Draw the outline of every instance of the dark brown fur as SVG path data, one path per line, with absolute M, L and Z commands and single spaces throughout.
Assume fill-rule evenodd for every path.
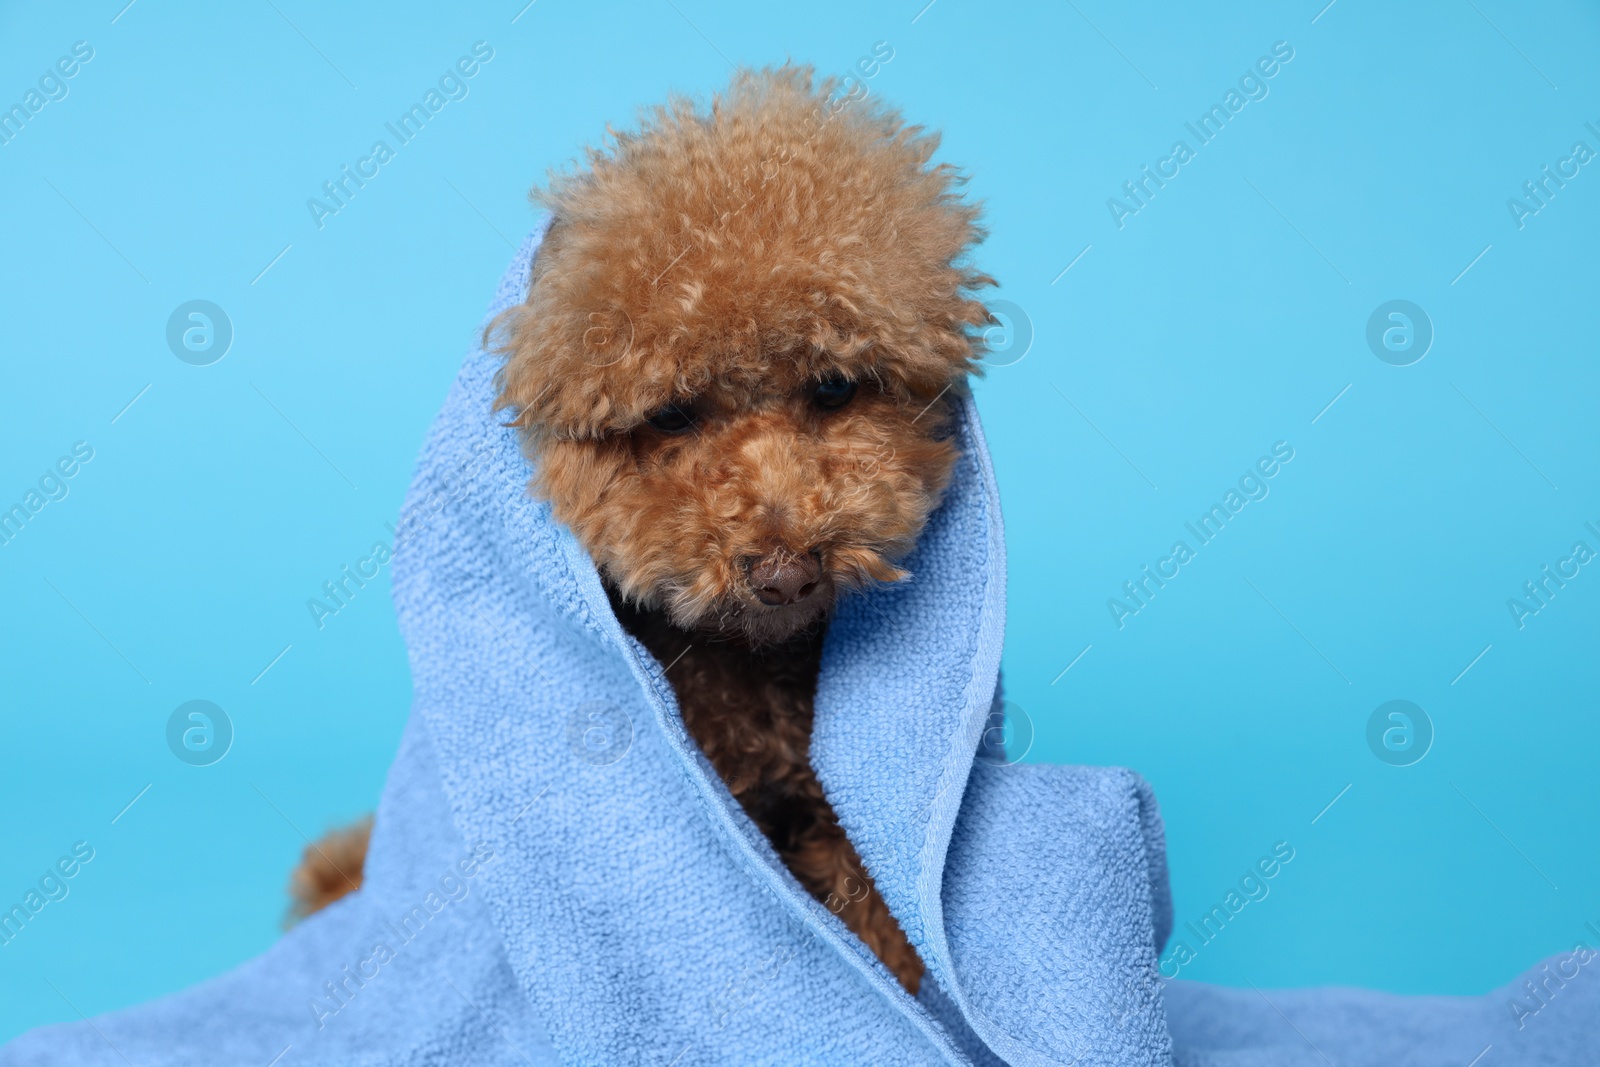
M 740 640 L 685 633 L 659 612 L 634 609 L 613 595 L 613 602 L 625 627 L 665 665 L 686 726 L 740 805 L 767 837 L 800 884 L 844 921 L 913 994 L 917 993 L 924 968 L 842 830 L 809 761 L 815 683 L 820 662 L 823 631 L 820 626 L 775 645 L 754 649 Z

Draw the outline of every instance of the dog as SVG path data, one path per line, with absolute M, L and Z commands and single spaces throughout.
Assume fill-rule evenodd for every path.
M 622 624 L 665 668 L 686 726 L 728 788 L 802 886 L 831 909 L 915 996 L 924 968 L 835 816 L 809 760 L 814 694 L 828 618 L 840 596 L 912 577 L 902 566 L 943 494 L 958 454 L 949 429 L 953 399 L 963 394 L 983 352 L 981 330 L 995 321 L 975 294 L 995 281 L 967 261 L 985 234 L 958 170 L 931 162 L 939 138 L 832 78 L 818 83 L 809 66 L 740 71 L 706 111 L 681 96 L 643 113 L 638 130 L 621 133 L 531 196 L 553 218 L 533 263 L 529 297 L 491 324 L 484 337 L 503 357 L 497 407 L 517 429 L 535 473 L 530 488 L 591 554 Z M 292 885 L 299 917 L 359 885 L 361 828 L 309 849 Z

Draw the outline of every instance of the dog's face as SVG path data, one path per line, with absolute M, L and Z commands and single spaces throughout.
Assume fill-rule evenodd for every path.
M 750 381 L 716 383 L 694 394 L 665 397 L 630 426 L 594 439 L 545 439 L 538 448 L 539 491 L 580 538 L 610 580 L 629 600 L 666 609 L 678 626 L 740 633 L 758 642 L 779 641 L 824 617 L 842 591 L 905 576 L 896 564 L 911 549 L 944 489 L 956 452 L 944 433 L 946 402 L 916 404 L 881 388 L 870 365 L 791 353 L 773 358 L 770 373 Z
M 500 406 L 514 410 L 536 470 L 533 489 L 577 536 L 614 587 L 630 602 L 667 611 L 679 627 L 740 635 L 757 643 L 779 641 L 821 620 L 842 592 L 906 576 L 900 567 L 938 503 L 957 455 L 947 431 L 952 397 L 963 392 L 987 313 L 965 290 L 990 280 L 952 262 L 978 235 L 974 210 L 953 198 L 949 171 L 925 166 L 934 144 L 876 110 L 824 115 L 830 87 L 813 92 L 806 72 L 787 69 L 741 80 L 707 118 L 679 105 L 580 174 L 543 195 L 556 218 L 535 259 L 529 299 L 506 319 Z

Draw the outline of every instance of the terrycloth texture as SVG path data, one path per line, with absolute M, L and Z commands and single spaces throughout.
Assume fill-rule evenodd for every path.
M 1414 1067 L 1595 1067 L 1600 1057 L 1600 960 L 1579 965 L 1578 958 L 1566 953 L 1552 959 L 1514 983 L 1479 998 L 1399 997 L 1352 989 L 1273 991 L 1235 990 L 1184 981 L 1169 982 L 1166 992 L 1169 1025 L 1177 1047 L 1176 1067 Z
M 998 698 L 1005 562 L 993 475 L 973 407 L 963 405 L 958 431 L 964 453 L 951 490 L 909 563 L 914 581 L 847 600 L 829 631 L 818 690 L 813 758 L 827 792 L 884 896 L 929 967 L 921 997 L 912 999 L 828 910 L 800 889 L 685 733 L 661 667 L 618 626 L 589 558 L 524 490 L 529 474 L 514 434 L 492 414 L 494 359 L 480 350 L 469 357 L 427 441 L 400 530 L 394 594 L 412 659 L 416 705 L 379 811 L 365 889 L 298 927 L 270 952 L 221 978 L 146 1007 L 33 1033 L 0 1052 L 0 1065 L 85 1064 L 757 1064 L 1172 1064 L 1241 1067 L 1306 1063 L 1465 1065 L 1485 1041 L 1513 1051 L 1482 1063 L 1595 1063 L 1596 982 L 1582 974 L 1517 1035 L 1500 1000 L 1407 1000 L 1341 992 L 1260 995 L 1158 980 L 1155 962 L 1172 924 L 1162 833 L 1153 797 L 1138 776 L 1120 769 L 1016 765 L 974 758 Z M 493 311 L 524 296 L 536 232 L 502 283 Z

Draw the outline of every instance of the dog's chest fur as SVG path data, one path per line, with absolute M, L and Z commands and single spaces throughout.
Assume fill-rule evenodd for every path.
M 613 594 L 613 604 L 622 623 L 666 668 L 686 726 L 729 789 L 803 887 L 843 920 L 914 995 L 919 987 L 924 966 L 873 885 L 826 797 L 809 761 L 815 686 L 820 664 L 823 632 L 801 635 L 786 643 L 756 650 L 735 639 L 678 630 L 661 613 L 630 608 Z

